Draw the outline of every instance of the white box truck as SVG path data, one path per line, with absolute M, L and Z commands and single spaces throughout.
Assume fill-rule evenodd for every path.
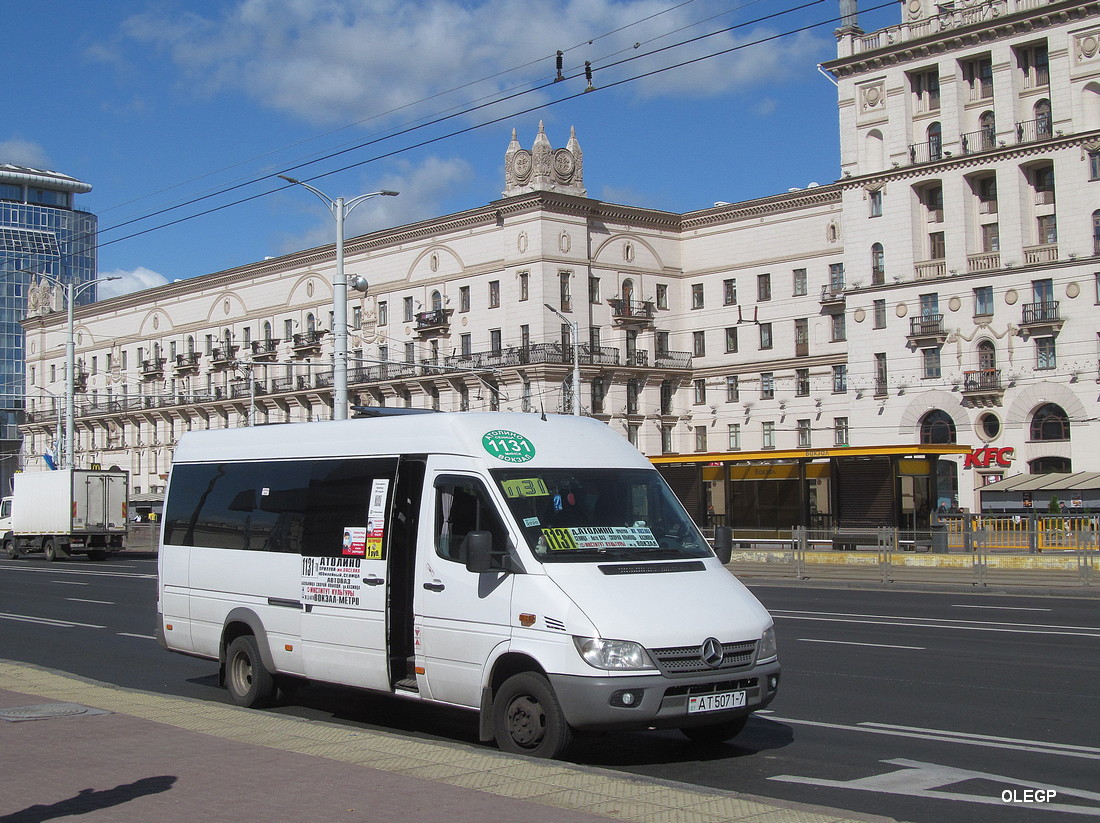
M 726 532 L 715 553 L 652 464 L 621 436 L 594 418 L 531 414 L 440 413 L 186 433 L 176 448 L 165 504 L 159 562 L 157 639 L 166 649 L 219 662 L 220 677 L 237 704 L 261 708 L 302 680 L 349 685 L 413 700 L 479 711 L 481 736 L 508 751 L 543 757 L 561 756 L 575 731 L 677 728 L 694 741 L 717 742 L 737 735 L 752 712 L 766 707 L 776 695 L 780 671 L 772 617 L 726 567 L 731 543 Z
M 85 554 L 92 560 L 103 560 L 109 553 L 122 549 L 127 529 L 128 474 L 122 470 L 64 469 L 53 471 L 16 473 L 13 494 L 0 504 L 0 526 L 5 554 L 11 558 L 41 550 L 50 561 L 76 554 Z

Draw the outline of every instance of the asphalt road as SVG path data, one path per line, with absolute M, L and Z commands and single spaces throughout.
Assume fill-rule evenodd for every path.
M 1100 817 L 1100 598 L 813 587 L 798 582 L 752 587 L 776 618 L 784 674 L 779 696 L 766 713 L 757 714 L 734 743 L 701 748 L 672 731 L 586 736 L 571 755 L 575 762 L 667 779 L 915 821 L 1043 821 Z M 52 564 L 35 557 L 0 561 L 0 655 L 124 686 L 223 702 L 229 699 L 216 683 L 216 664 L 164 652 L 154 643 L 155 560 L 119 558 L 99 563 L 78 559 Z M 419 705 L 340 688 L 314 686 L 275 711 L 334 722 L 361 724 L 406 734 L 478 743 L 472 714 Z

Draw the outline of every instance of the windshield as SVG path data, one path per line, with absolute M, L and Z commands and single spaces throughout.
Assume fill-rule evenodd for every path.
M 505 497 L 511 512 L 535 555 L 541 562 L 580 562 L 699 558 L 713 556 L 710 548 L 658 472 L 644 469 L 526 469 L 493 470 L 493 475 Z

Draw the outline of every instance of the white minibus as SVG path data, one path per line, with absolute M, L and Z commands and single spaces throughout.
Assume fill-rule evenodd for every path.
M 221 679 L 238 705 L 261 708 L 301 681 L 332 683 L 479 711 L 481 738 L 511 752 L 558 758 L 576 731 L 679 728 L 692 740 L 717 743 L 740 733 L 750 712 L 766 706 L 776 695 L 780 673 L 772 619 L 762 605 L 724 566 L 655 468 L 629 443 L 598 420 L 571 416 L 501 413 L 429 413 L 186 433 L 176 448 L 165 502 L 159 558 L 157 639 L 168 650 L 219 661 Z M 727 529 L 718 551 L 729 558 Z

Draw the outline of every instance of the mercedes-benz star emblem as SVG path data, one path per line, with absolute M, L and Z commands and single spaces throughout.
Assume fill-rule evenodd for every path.
M 701 658 L 704 663 L 711 668 L 718 668 L 722 665 L 724 658 L 724 652 L 721 643 L 716 639 L 712 637 L 706 639 L 702 644 L 700 650 Z

